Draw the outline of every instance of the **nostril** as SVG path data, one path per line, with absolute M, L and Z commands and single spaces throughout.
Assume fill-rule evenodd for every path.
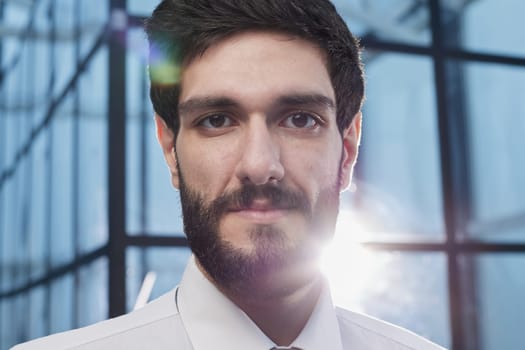
M 269 183 L 277 183 L 282 180 L 284 173 L 284 168 L 278 159 L 276 160 L 269 161 L 259 158 L 240 164 L 238 171 L 238 176 L 242 183 L 250 183 L 256 185 L 261 185 Z
M 272 133 L 272 129 L 268 127 L 266 118 L 260 118 L 254 117 L 248 125 L 245 131 L 244 139 L 240 150 L 241 154 L 237 170 L 237 176 L 241 182 L 262 185 L 271 182 L 277 182 L 281 180 L 284 175 L 284 169 L 280 157 L 280 147 L 279 142 Z

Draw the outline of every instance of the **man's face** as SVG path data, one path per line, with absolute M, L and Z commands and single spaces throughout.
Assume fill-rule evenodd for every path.
M 185 228 L 190 244 L 203 268 L 218 284 L 231 289 L 236 281 L 247 286 L 266 275 L 287 280 L 291 273 L 299 276 L 297 266 L 307 266 L 320 251 L 320 243 L 333 234 L 339 202 L 339 191 L 348 184 L 356 155 L 360 128 L 360 117 L 355 118 L 351 126 L 341 134 L 337 128 L 335 96 L 322 51 L 307 41 L 280 34 L 261 32 L 248 32 L 231 37 L 212 46 L 201 56 L 190 62 L 183 70 L 179 103 L 180 127 L 173 150 L 173 135 L 157 117 L 159 137 L 172 173 L 173 182 L 181 191 Z

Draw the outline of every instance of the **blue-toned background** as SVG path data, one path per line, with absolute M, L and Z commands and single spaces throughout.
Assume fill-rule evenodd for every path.
M 323 260 L 323 268 L 332 283 L 335 302 L 406 327 L 454 350 L 523 350 L 525 341 L 525 169 L 525 28 L 523 21 L 525 1 L 513 0 L 337 0 L 336 5 L 354 33 L 362 38 L 367 84 L 362 145 L 353 185 L 344 193 L 336 237 Z M 146 275 L 154 279 L 152 299 L 176 286 L 189 254 L 184 240 L 177 192 L 171 188 L 168 172 L 156 141 L 147 84 L 146 45 L 140 22 L 156 7 L 157 0 L 0 0 L 0 349 L 7 349 L 15 343 L 89 324 L 133 309 Z

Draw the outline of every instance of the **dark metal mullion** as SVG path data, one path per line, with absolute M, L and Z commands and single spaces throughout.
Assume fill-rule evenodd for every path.
M 466 61 L 481 62 L 497 64 L 509 65 L 514 66 L 525 66 L 525 57 L 519 57 L 503 55 L 496 55 L 484 53 L 466 51 L 462 50 L 449 50 L 445 49 L 444 54 L 449 58 Z
M 385 250 L 408 251 L 415 252 L 419 251 L 440 252 L 446 252 L 449 246 L 448 243 L 432 242 L 360 242 L 363 247 L 375 250 Z M 472 253 L 488 252 L 495 253 L 525 253 L 525 243 L 493 243 L 483 242 L 466 241 L 456 243 L 456 249 L 461 252 Z M 188 247 L 188 243 L 186 238 L 182 236 L 177 236 L 173 234 L 169 236 L 157 235 L 149 233 L 144 233 L 140 235 L 127 237 L 127 245 L 131 246 L 142 247 L 154 246 L 157 247 Z
M 140 247 L 148 247 L 152 246 L 159 247 L 188 247 L 187 239 L 182 236 L 152 236 L 145 233 L 140 235 L 127 237 L 127 245 L 131 246 Z
M 459 269 L 458 254 L 456 243 L 456 224 L 454 188 L 455 188 L 453 161 L 453 151 L 451 143 L 451 123 L 447 108 L 446 93 L 446 64 L 443 49 L 442 26 L 439 0 L 430 0 L 431 23 L 433 39 L 433 53 L 438 115 L 440 150 L 444 216 L 447 242 L 448 278 L 449 309 L 452 350 L 464 350 L 464 340 L 465 336 L 461 314 L 461 306 L 460 273 Z
M 517 66 L 525 66 L 525 57 L 502 55 L 469 51 L 461 49 L 449 48 L 442 47 L 440 53 L 443 57 L 465 61 L 481 62 Z M 415 45 L 397 42 L 390 42 L 375 38 L 370 37 L 361 39 L 361 45 L 367 50 L 377 50 L 427 56 L 431 56 L 434 52 L 434 48 L 430 46 Z
M 479 317 L 476 299 L 479 292 L 478 283 L 478 265 L 473 257 L 482 251 L 471 252 L 461 244 L 468 234 L 468 226 L 472 216 L 473 197 L 472 198 L 469 121 L 469 113 L 465 98 L 466 90 L 464 62 L 449 58 L 446 64 L 445 79 L 447 88 L 446 95 L 450 137 L 449 141 L 454 151 L 453 155 L 454 181 L 453 195 L 454 193 L 455 233 L 456 245 L 458 254 L 456 259 L 457 269 L 459 274 L 457 291 L 460 295 L 458 311 L 462 327 L 462 349 L 477 349 L 481 347 L 479 336 Z M 442 27 L 441 35 L 445 38 L 448 46 L 460 47 L 462 43 L 462 13 L 445 15 L 447 22 L 441 23 Z
M 525 243 L 516 244 L 514 243 L 495 243 L 469 242 L 464 242 L 456 243 L 456 251 L 464 253 L 483 253 L 487 252 L 494 253 L 525 253 Z M 407 251 L 416 252 L 420 251 L 441 252 L 446 252 L 448 248 L 448 243 L 405 243 L 383 242 L 367 242 L 362 244 L 364 247 L 376 250 L 386 250 Z
M 143 16 L 139 16 L 131 14 L 128 14 L 128 26 L 129 28 L 136 27 L 142 28 L 144 25 L 145 20 L 146 22 L 147 17 Z
M 108 166 L 108 202 L 109 234 L 109 317 L 116 317 L 126 312 L 125 252 L 126 248 L 125 212 L 126 208 L 125 204 L 126 192 L 125 180 L 126 170 L 126 105 L 125 52 L 126 28 L 117 27 L 118 17 L 126 13 L 126 0 L 110 0 L 110 22 L 109 61 L 109 70 L 108 85 L 109 89 L 108 108 L 108 145 L 109 149 Z

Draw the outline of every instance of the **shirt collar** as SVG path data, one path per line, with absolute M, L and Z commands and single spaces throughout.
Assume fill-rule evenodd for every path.
M 196 265 L 193 255 L 185 271 L 177 293 L 177 304 L 183 324 L 195 350 L 213 350 L 217 349 L 244 350 L 248 349 L 259 350 L 268 350 L 276 345 L 259 329 L 247 315 L 217 289 L 202 273 Z M 337 319 L 328 288 L 324 287 L 317 304 L 306 326 L 298 337 L 291 345 L 306 350 L 343 350 L 340 335 Z
M 336 350 L 343 350 L 338 320 L 337 319 L 334 306 L 332 302 L 329 288 L 327 282 L 325 282 L 318 301 L 307 324 L 292 345 L 298 348 L 306 350 L 323 350 L 327 349 Z

